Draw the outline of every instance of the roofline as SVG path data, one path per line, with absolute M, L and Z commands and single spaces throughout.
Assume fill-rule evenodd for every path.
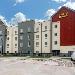
M 75 12 L 75 10 L 65 6 L 62 6 L 61 8 L 54 13 L 51 17 L 51 18 L 58 12 L 63 8 L 65 8 L 71 11 Z

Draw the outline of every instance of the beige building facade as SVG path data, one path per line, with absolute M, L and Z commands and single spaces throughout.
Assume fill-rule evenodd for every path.
M 54 56 L 57 55 L 61 54 L 60 53 L 60 21 L 56 21 L 58 22 L 52 22 L 52 52 Z
M 71 55 L 75 50 L 75 46 L 74 45 L 70 46 L 61 46 L 60 43 L 60 33 L 61 35 L 60 30 L 60 21 L 56 21 L 58 22 L 52 22 L 52 52 L 54 56 L 58 55 L 63 56 L 71 56 Z
M 7 27 L 7 32 L 6 45 L 6 53 L 18 53 L 18 27 L 16 26 L 9 26 L 11 27 Z
M 50 45 L 51 41 L 51 35 L 50 37 L 51 33 L 51 21 L 49 20 L 41 22 L 35 22 L 34 31 L 34 53 L 38 54 L 36 53 L 41 54 L 41 53 L 44 54 L 50 54 L 51 52 L 51 43 Z

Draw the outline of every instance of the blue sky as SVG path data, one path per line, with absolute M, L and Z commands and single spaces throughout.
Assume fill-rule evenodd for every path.
M 46 11 L 50 8 L 57 8 L 58 4 L 53 2 L 50 0 L 28 0 L 22 3 L 20 3 L 15 6 L 14 7 L 15 1 L 16 0 L 1 0 L 0 3 L 0 14 L 3 15 L 9 20 L 12 18 L 10 17 L 14 17 L 12 16 L 19 12 L 21 12 L 27 16 L 29 18 L 33 19 L 38 18 L 39 19 L 44 17 Z M 50 4 L 51 4 L 51 5 L 50 6 Z
M 17 17 L 15 15 L 19 12 L 24 15 L 21 16 L 26 15 L 23 17 L 27 18 L 32 19 L 44 19 L 50 16 L 62 6 L 64 5 L 68 6 L 69 4 L 69 7 L 74 8 L 75 8 L 75 4 L 74 0 L 0 0 L 0 15 L 4 17 L 4 19 L 7 19 L 5 20 L 10 21 L 13 17 Z

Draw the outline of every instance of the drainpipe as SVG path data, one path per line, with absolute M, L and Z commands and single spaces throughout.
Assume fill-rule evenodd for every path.
M 41 57 L 42 55 L 42 22 L 41 24 Z
M 52 55 L 52 18 L 51 16 L 51 21 L 50 26 L 51 24 L 50 29 L 50 52 Z

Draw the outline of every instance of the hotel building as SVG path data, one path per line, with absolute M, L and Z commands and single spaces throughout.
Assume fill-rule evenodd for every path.
M 18 53 L 18 27 L 16 26 L 9 26 L 7 27 L 7 31 L 6 44 L 6 49 L 5 53 L 9 53 L 13 54 L 14 53 Z
M 49 20 L 41 22 L 35 22 L 34 31 L 34 53 L 39 54 L 37 55 L 46 54 L 47 55 L 51 53 L 51 35 L 50 37 L 51 33 L 51 21 Z

